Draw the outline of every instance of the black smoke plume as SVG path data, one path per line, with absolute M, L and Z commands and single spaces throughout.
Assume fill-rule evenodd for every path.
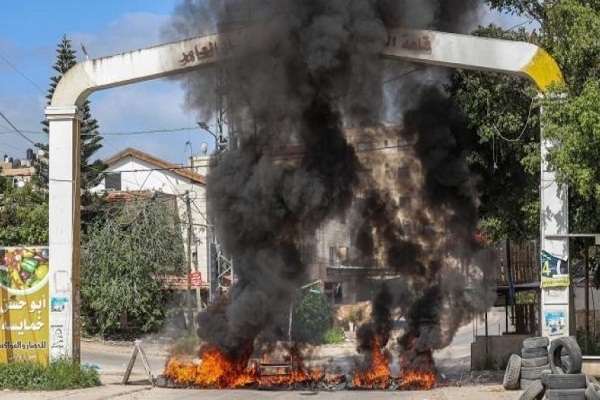
M 228 302 L 201 313 L 198 318 L 200 335 L 231 355 L 239 354 L 288 307 L 298 288 L 305 282 L 306 266 L 301 262 L 300 245 L 302 235 L 313 231 L 329 218 L 345 212 L 353 201 L 358 185 L 359 160 L 344 136 L 344 126 L 365 127 L 381 123 L 384 114 L 396 112 L 398 121 L 404 119 L 400 107 L 408 103 L 419 105 L 404 118 L 410 135 L 417 137 L 417 150 L 423 161 L 430 202 L 415 214 L 421 219 L 430 221 L 442 216 L 457 224 L 467 221 L 469 225 L 459 229 L 466 235 L 470 235 L 476 221 L 475 195 L 470 178 L 456 175 L 450 169 L 469 174 L 464 168 L 461 135 L 455 128 L 432 127 L 422 117 L 431 111 L 427 100 L 432 92 L 423 90 L 406 93 L 384 90 L 383 79 L 388 67 L 379 56 L 384 45 L 388 27 L 429 28 L 460 32 L 468 30 L 479 10 L 479 0 L 185 0 L 176 9 L 170 36 L 187 37 L 242 27 L 248 30 L 222 69 L 227 71 L 229 96 L 236 112 L 228 117 L 237 129 L 240 143 L 222 156 L 209 175 L 207 190 L 209 211 L 215 222 L 214 229 L 225 251 L 233 259 L 237 281 L 230 291 Z M 370 227 L 376 226 L 385 238 L 389 267 L 405 277 L 399 288 L 390 286 L 378 295 L 372 324 L 363 330 L 389 338 L 391 306 L 413 310 L 419 291 L 434 287 L 448 268 L 443 258 L 430 256 L 426 246 L 432 243 L 407 241 L 397 223 L 389 193 L 373 191 L 366 201 L 360 228 L 363 254 L 373 250 Z M 190 102 L 196 106 L 202 119 L 215 109 L 216 71 L 200 71 L 182 79 Z M 304 154 L 292 164 L 276 162 L 277 149 L 290 143 L 301 145 Z M 438 123 L 452 123 L 452 116 L 445 115 Z M 448 298 L 440 286 L 440 305 Z M 435 138 L 427 139 L 431 127 Z M 452 190 L 458 191 L 458 198 L 453 198 Z M 457 205 L 457 211 L 446 210 Z M 411 82 L 418 88 L 418 79 Z M 421 105 L 428 111 L 421 114 Z

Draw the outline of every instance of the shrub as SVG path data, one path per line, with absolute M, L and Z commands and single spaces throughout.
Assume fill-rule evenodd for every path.
M 69 359 L 64 359 L 50 363 L 48 366 L 31 363 L 23 363 L 19 362 L 6 364 L 0 364 L 0 388 L 12 390 L 60 390 L 92 387 L 102 385 L 98 373 L 95 369 L 87 368 L 83 368 Z
M 345 338 L 345 336 L 342 328 L 338 326 L 334 326 L 327 330 L 324 335 L 324 343 L 327 344 L 335 344 L 339 343 L 344 342 Z

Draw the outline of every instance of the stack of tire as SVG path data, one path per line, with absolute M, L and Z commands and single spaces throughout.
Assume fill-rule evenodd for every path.
M 514 354 L 510 357 L 504 377 L 503 385 L 506 390 L 516 390 L 520 388 L 524 390 L 518 400 L 539 400 L 545 398 L 549 400 L 600 400 L 600 386 L 596 380 L 581 373 L 582 359 L 581 350 L 576 341 L 573 337 L 562 337 L 554 339 L 551 344 L 547 337 L 535 337 L 524 340 L 521 356 Z M 551 345 L 548 351 L 547 345 Z

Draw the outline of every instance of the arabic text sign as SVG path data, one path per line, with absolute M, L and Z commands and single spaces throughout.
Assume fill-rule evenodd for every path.
M 0 251 L 0 363 L 20 361 L 26 361 L 46 364 L 49 356 L 48 334 L 49 330 L 48 269 L 48 251 L 46 247 L 21 248 L 17 247 L 2 247 Z

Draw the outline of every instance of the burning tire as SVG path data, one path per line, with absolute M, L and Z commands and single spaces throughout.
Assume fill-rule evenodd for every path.
M 548 337 L 533 337 L 531 338 L 525 339 L 523 342 L 523 347 L 526 348 L 547 348 L 549 344 L 549 340 Z
M 517 390 L 519 387 L 519 380 L 521 369 L 521 356 L 514 354 L 509 358 L 505 373 L 503 381 L 503 385 L 504 389 L 509 390 Z
M 553 374 L 577 374 L 581 372 L 582 362 L 582 357 L 581 350 L 575 339 L 571 337 L 561 337 L 553 340 L 551 344 L 549 354 L 550 368 Z M 568 363 L 563 358 L 563 351 L 565 351 L 568 358 Z
M 546 391 L 546 398 L 549 400 L 586 400 L 585 393 L 587 389 L 550 389 Z
M 525 391 L 520 395 L 519 400 L 537 400 L 541 399 L 544 395 L 545 389 L 540 380 L 536 380 L 531 383 Z
M 546 379 L 546 385 L 547 389 L 585 389 L 587 385 L 586 378 L 586 374 L 549 374 Z

